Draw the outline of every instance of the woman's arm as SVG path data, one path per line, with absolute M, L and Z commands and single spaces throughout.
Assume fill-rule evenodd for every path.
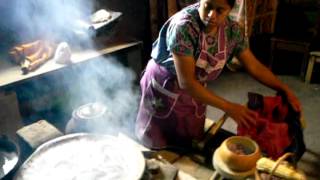
M 193 57 L 189 56 L 181 56 L 173 53 L 173 57 L 177 75 L 177 77 L 180 88 L 185 90 L 194 98 L 204 103 L 218 108 L 224 111 L 233 119 L 238 123 L 248 127 L 249 126 L 255 123 L 256 113 L 242 105 L 230 102 L 218 96 L 200 84 L 200 82 L 196 79 L 195 74 L 195 61 Z
M 299 101 L 297 98 L 288 86 L 280 81 L 270 70 L 259 62 L 253 54 L 250 49 L 247 49 L 240 53 L 238 57 L 250 75 L 263 84 L 277 91 L 283 91 L 287 96 L 289 103 L 291 104 L 295 111 L 300 112 L 301 110 L 301 106 Z

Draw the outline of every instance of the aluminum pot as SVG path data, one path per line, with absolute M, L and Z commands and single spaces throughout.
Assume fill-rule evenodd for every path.
M 141 151 L 137 147 L 114 136 L 106 135 L 101 135 L 85 133 L 76 133 L 59 137 L 43 144 L 24 162 L 15 175 L 14 180 L 67 180 L 120 180 L 137 180 L 142 177 L 145 167 L 145 161 Z
M 65 131 L 66 134 L 75 133 L 87 132 L 88 133 L 106 133 L 110 134 L 114 133 L 112 132 L 115 128 L 116 125 L 117 127 L 117 122 L 112 113 L 106 106 L 105 104 L 98 102 L 94 102 L 92 103 L 88 103 L 81 106 L 76 109 L 72 112 L 72 116 L 66 126 Z

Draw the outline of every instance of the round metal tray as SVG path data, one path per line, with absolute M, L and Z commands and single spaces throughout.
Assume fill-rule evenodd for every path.
M 6 136 L 0 136 L 0 179 L 5 178 L 17 165 L 19 158 L 19 151 L 15 143 L 7 138 Z

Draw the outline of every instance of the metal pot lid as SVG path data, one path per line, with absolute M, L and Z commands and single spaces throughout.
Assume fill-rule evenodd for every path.
M 71 134 L 56 138 L 42 145 L 28 158 L 16 173 L 15 180 L 58 180 L 115 180 L 137 180 L 141 178 L 145 167 L 145 161 L 141 151 L 136 147 L 131 145 L 116 137 L 107 135 L 98 135 L 82 133 L 77 134 Z
M 107 109 L 107 108 L 104 104 L 97 102 L 93 102 L 95 103 L 89 103 L 81 106 L 77 109 L 76 110 L 74 115 L 79 118 L 82 119 L 94 119 L 98 118 L 102 116 L 106 113 Z

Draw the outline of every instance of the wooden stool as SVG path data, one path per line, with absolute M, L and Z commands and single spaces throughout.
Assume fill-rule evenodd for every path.
M 305 77 L 305 83 L 310 83 L 313 70 L 314 64 L 315 63 L 320 63 L 320 51 L 312 51 L 314 52 L 310 52 L 310 56 L 307 68 L 307 71 Z
M 305 74 L 305 71 L 308 59 L 309 53 L 309 49 L 310 43 L 308 42 L 299 41 L 291 40 L 281 38 L 277 38 L 273 37 L 275 38 L 271 38 L 271 52 L 270 56 L 269 69 L 273 70 L 272 69 L 274 62 L 274 54 L 275 50 L 285 50 L 291 52 L 293 52 L 302 53 L 303 55 L 302 63 L 300 72 L 300 76 L 303 78 Z

